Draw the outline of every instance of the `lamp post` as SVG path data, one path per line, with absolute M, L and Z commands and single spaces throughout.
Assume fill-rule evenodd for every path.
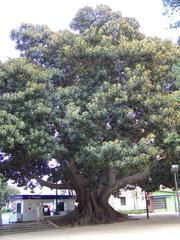
M 58 169 L 56 166 L 54 169 L 54 174 L 56 186 L 56 215 L 60 214 L 59 213 L 58 208 L 58 198 L 57 200 L 58 194 L 57 182 L 58 183 L 57 177 Z
M 2 183 L 1 174 L 0 177 L 0 225 L 2 225 Z
M 146 217 L 148 221 L 149 219 L 149 206 L 148 208 L 149 203 L 148 196 L 148 192 L 145 191 L 145 195 L 146 207 Z
M 56 215 L 58 215 L 59 214 L 58 209 L 58 202 L 57 198 L 58 194 L 57 183 L 57 179 L 56 181 Z
M 149 219 L 149 202 L 148 193 L 149 192 L 145 191 L 145 195 L 146 209 L 146 217 L 148 221 Z M 149 184 L 150 183 L 152 182 L 152 178 L 150 176 L 148 179 Z
M 49 175 L 52 179 L 53 177 L 52 182 L 53 183 L 57 184 L 56 185 L 55 192 L 55 210 L 54 214 L 57 215 L 59 214 L 58 209 L 58 198 L 57 200 L 58 194 L 57 182 L 58 183 L 57 177 L 57 173 L 58 169 L 56 167 L 52 169 L 50 174 Z
M 177 177 L 179 169 L 179 165 L 172 165 L 171 167 L 171 171 L 173 174 L 174 175 L 175 189 L 177 199 L 177 203 L 179 215 L 180 215 L 180 202 L 178 190 L 178 184 Z

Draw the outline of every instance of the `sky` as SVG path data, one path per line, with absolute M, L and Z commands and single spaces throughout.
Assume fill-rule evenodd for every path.
M 19 53 L 15 50 L 15 46 L 9 36 L 12 29 L 17 29 L 22 22 L 27 23 L 40 24 L 44 24 L 51 28 L 52 30 L 56 31 L 69 28 L 69 24 L 76 13 L 79 9 L 85 6 L 90 6 L 94 7 L 100 4 L 108 5 L 112 10 L 117 11 L 121 11 L 123 16 L 128 16 L 135 17 L 139 21 L 141 28 L 142 32 L 149 36 L 157 36 L 161 38 L 168 38 L 175 41 L 177 39 L 178 33 L 174 31 L 168 29 L 167 18 L 162 14 L 163 10 L 162 0 L 0 0 L 0 60 L 4 61 L 10 57 L 17 57 Z

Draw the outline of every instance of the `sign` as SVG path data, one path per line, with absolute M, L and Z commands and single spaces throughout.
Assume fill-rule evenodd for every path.
M 61 199 L 76 199 L 76 196 L 74 195 L 12 195 L 11 198 L 11 200 L 27 199 L 31 199 L 34 200 L 39 199 L 44 200 L 42 199 L 46 200 Z

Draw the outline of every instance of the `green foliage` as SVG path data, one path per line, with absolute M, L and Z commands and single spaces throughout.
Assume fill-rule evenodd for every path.
M 10 198 L 13 194 L 14 195 L 20 194 L 19 188 L 18 190 L 16 187 L 11 186 L 7 184 L 4 184 L 3 196 L 4 200 L 4 204 L 8 204 L 10 202 Z
M 100 27 L 104 25 L 107 22 L 111 20 L 120 18 L 121 17 L 121 13 L 112 13 L 111 9 L 109 7 L 102 5 L 98 5 L 95 10 L 91 7 L 87 7 L 89 6 L 83 8 L 78 11 L 75 17 L 70 25 L 71 28 L 75 30 L 79 30 L 81 32 L 79 33 L 84 33 L 85 31 L 91 27 Z
M 15 41 L 16 43 L 16 48 L 20 50 L 21 52 L 21 56 L 23 56 L 26 51 L 28 51 L 32 58 L 36 59 L 36 61 L 41 61 L 41 57 L 42 55 L 48 40 L 51 36 L 52 32 L 47 26 L 43 25 L 37 25 L 35 26 L 31 24 L 22 23 L 24 24 L 21 24 L 20 31 L 14 30 L 12 30 L 11 35 L 11 39 Z M 29 50 L 33 48 L 33 52 L 31 54 L 31 50 Z M 38 42 L 38 48 L 36 47 L 37 45 Z
M 175 109 L 177 105 L 176 96 L 178 92 L 172 70 L 179 53 L 179 48 L 170 42 L 155 38 L 147 38 L 140 32 L 138 22 L 130 18 L 123 18 L 120 13 L 110 11 L 108 7 L 100 5 L 95 9 L 88 7 L 79 10 L 72 22 L 71 27 L 78 32 L 65 31 L 53 32 L 45 26 L 23 24 L 18 30 L 13 30 L 11 36 L 22 54 L 22 58 L 10 60 L 0 66 L 0 124 L 0 143 L 3 152 L 9 154 L 9 160 L 3 162 L 0 166 L 6 177 L 13 179 L 21 185 L 25 184 L 34 175 L 42 176 L 50 173 L 48 161 L 54 157 L 58 163 L 59 178 L 69 182 L 69 165 L 73 163 L 85 178 L 85 187 L 90 188 L 96 188 L 104 170 L 111 167 L 117 169 L 118 174 L 122 177 L 135 173 L 152 164 L 156 159 L 158 154 L 163 155 L 163 161 L 170 162 L 173 155 L 170 149 L 170 143 L 165 139 L 170 132 L 176 132 L 178 121 L 175 115 Z
M 0 180 L 0 209 L 4 206 L 10 202 L 10 197 L 15 194 L 20 194 L 19 188 L 18 190 L 16 187 L 14 187 L 9 185 L 5 182 L 3 177 L 1 177 Z
M 174 77 L 176 80 L 175 84 L 178 89 L 180 88 L 180 59 L 177 59 L 176 65 L 175 63 L 173 66 L 173 73 Z
M 12 211 L 12 209 L 8 208 L 7 209 L 3 209 L 3 213 L 11 213 Z
M 139 209 L 135 210 L 120 210 L 121 213 L 126 214 L 141 214 L 146 213 L 146 210 L 144 209 Z
M 8 185 L 7 181 L 6 183 L 2 175 L 0 175 L 0 210 L 1 210 L 3 206 L 4 206 L 10 202 L 10 199 L 11 195 L 18 194 L 20 193 L 19 189 L 18 189 L 15 187 Z

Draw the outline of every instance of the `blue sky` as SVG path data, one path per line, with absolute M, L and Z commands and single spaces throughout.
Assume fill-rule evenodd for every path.
M 56 30 L 68 28 L 70 22 L 73 17 L 78 9 L 88 5 L 94 7 L 99 4 L 103 4 L 107 5 L 116 11 L 121 11 L 124 16 L 131 16 L 135 17 L 139 22 L 141 26 L 141 31 L 148 35 L 153 36 L 157 36 L 161 38 L 169 38 L 175 40 L 178 35 L 177 30 L 176 32 L 168 29 L 168 25 L 166 17 L 162 13 L 163 11 L 162 0 L 92 0 L 67 0 L 63 1 L 59 0 L 1 0 L 0 11 L 0 60 L 3 61 L 10 57 L 14 57 L 18 56 L 18 52 L 14 49 L 14 43 L 10 40 L 9 36 L 10 32 L 13 28 L 17 28 L 23 22 L 37 24 L 45 24 L 49 26 L 52 30 Z

